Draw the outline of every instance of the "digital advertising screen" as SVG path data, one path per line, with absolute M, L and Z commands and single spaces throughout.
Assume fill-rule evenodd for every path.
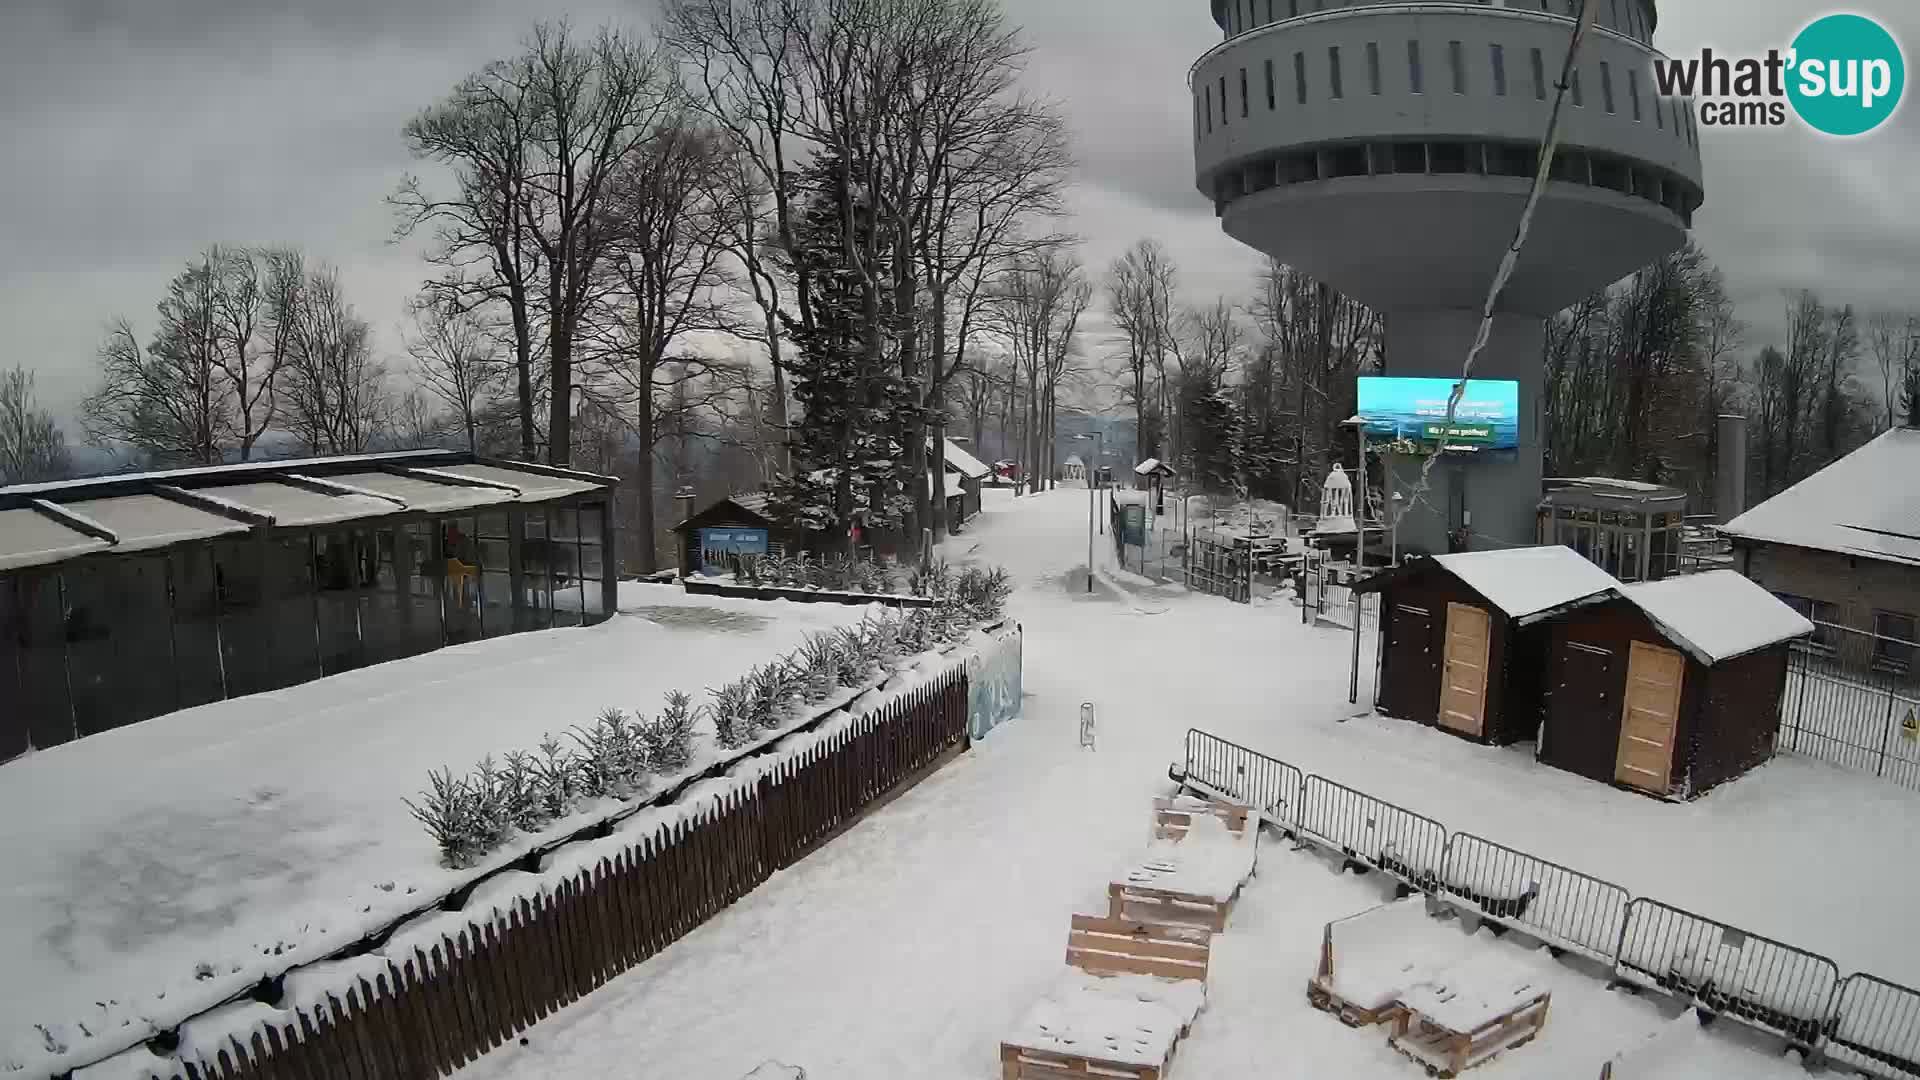
M 1468 380 L 1450 425 L 1447 420 L 1449 398 L 1459 380 L 1444 378 L 1365 376 L 1358 378 L 1358 415 L 1364 418 L 1368 440 L 1388 452 L 1428 455 L 1441 449 L 1459 454 L 1518 450 L 1519 383 L 1511 380 Z

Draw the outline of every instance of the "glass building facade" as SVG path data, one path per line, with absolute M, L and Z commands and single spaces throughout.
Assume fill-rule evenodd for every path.
M 0 489 L 0 760 L 192 706 L 280 688 L 481 638 L 599 622 L 612 611 L 616 584 L 610 550 L 612 478 L 437 452 L 230 467 Z

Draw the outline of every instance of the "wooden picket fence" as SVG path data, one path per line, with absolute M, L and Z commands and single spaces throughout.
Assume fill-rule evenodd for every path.
M 663 827 L 593 866 L 561 879 L 548 892 L 470 921 L 457 932 L 400 956 L 388 951 L 386 968 L 312 1007 L 285 1011 L 284 1020 L 258 1025 L 249 1037 L 228 1036 L 225 1045 L 195 1053 L 150 1075 L 156 1080 L 210 1080 L 241 1077 L 269 1080 L 407 1080 L 448 1075 L 668 946 L 831 838 L 864 808 L 965 741 L 968 717 L 968 685 L 964 670 L 956 668 L 787 760 L 752 785 L 719 798 L 686 821 Z

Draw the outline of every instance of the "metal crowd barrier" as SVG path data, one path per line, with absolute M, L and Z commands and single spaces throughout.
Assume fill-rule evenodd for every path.
M 1440 888 L 1457 903 L 1462 902 L 1485 917 L 1521 929 L 1549 945 L 1612 964 L 1630 898 L 1625 888 L 1471 834 L 1455 833 L 1449 841 Z
M 1729 1016 L 1756 1027 L 1785 1036 L 1795 1045 L 1812 1050 L 1832 1017 L 1834 995 L 1840 980 L 1836 965 L 1825 957 L 1642 897 L 1632 900 L 1616 957 L 1615 978 L 1656 987 L 1718 1016 Z
M 1664 990 L 1704 1012 L 1782 1036 L 1800 1050 L 1891 1080 L 1920 1078 L 1920 991 L 1861 972 L 1841 978 L 1834 962 L 1824 956 L 1643 897 L 1634 899 L 1620 886 L 1471 834 L 1450 834 L 1439 822 L 1195 728 L 1188 731 L 1184 760 L 1172 778 L 1254 806 L 1284 830 L 1499 924 L 1611 966 L 1616 981 Z

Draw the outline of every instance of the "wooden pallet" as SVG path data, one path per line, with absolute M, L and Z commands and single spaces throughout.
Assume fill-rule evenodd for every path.
M 1505 1050 L 1520 1046 L 1533 1039 L 1544 1026 L 1550 1003 L 1550 994 L 1543 990 L 1535 997 L 1469 1031 L 1456 1031 L 1431 1021 L 1414 1009 L 1401 1008 L 1395 1016 L 1388 1044 L 1424 1067 L 1429 1076 L 1449 1080 L 1465 1070 L 1484 1063 Z
M 1377 1025 L 1395 1019 L 1400 1011 L 1398 1004 L 1393 1001 L 1377 1008 L 1363 1006 L 1342 997 L 1334 989 L 1334 966 L 1333 923 L 1329 923 L 1323 930 L 1323 942 L 1316 971 L 1307 984 L 1307 999 L 1312 1007 L 1333 1015 L 1349 1027 L 1364 1027 Z
M 1223 932 L 1238 896 L 1238 890 L 1225 900 L 1137 884 L 1114 882 L 1109 884 L 1109 914 L 1112 919 L 1121 920 L 1129 918 L 1168 925 L 1202 928 L 1216 933 Z
M 1251 819 L 1257 827 L 1258 819 L 1249 806 L 1212 798 L 1188 796 L 1180 799 L 1156 798 L 1154 802 L 1154 839 L 1183 839 L 1191 825 L 1192 817 L 1199 811 L 1193 804 L 1204 803 L 1207 811 L 1220 818 L 1230 831 L 1236 834 L 1244 833 Z
M 1211 933 L 1201 929 L 1076 914 L 1072 919 L 1066 954 L 1067 965 L 1097 976 L 1135 974 L 1178 980 L 1205 980 L 1210 955 Z M 1060 1078 L 1111 1078 L 1115 1080 L 1160 1080 L 1190 1023 L 1182 1023 L 1161 1060 L 1153 1063 L 1126 1062 L 1006 1041 L 1000 1047 L 1002 1080 L 1056 1080 Z

